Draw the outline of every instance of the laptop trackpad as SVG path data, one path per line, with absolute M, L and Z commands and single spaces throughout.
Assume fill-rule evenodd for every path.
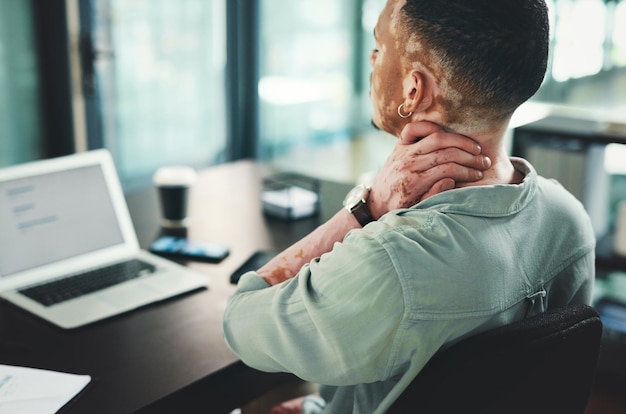
M 97 293 L 96 298 L 116 307 L 123 308 L 137 307 L 151 302 L 157 299 L 161 296 L 157 291 L 141 283 L 124 283 L 124 284 L 110 288 Z

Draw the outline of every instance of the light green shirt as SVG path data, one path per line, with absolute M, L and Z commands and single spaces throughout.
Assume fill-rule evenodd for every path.
M 411 208 L 394 211 L 360 229 L 352 231 L 328 253 L 304 266 L 295 278 L 270 288 L 254 271 L 244 275 L 226 310 L 224 321 L 225 339 L 234 352 L 248 365 L 261 370 L 290 372 L 305 380 L 321 384 L 320 392 L 327 404 L 326 413 L 364 413 L 382 412 L 395 400 L 431 357 L 440 349 L 471 335 L 571 302 L 590 303 L 594 275 L 594 236 L 590 221 L 581 204 L 557 183 L 538 176 L 530 164 L 520 159 L 512 159 L 517 169 L 526 176 L 522 184 L 470 187 L 448 191 L 432 197 Z

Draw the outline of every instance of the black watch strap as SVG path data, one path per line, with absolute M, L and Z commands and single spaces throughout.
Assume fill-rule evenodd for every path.
M 351 211 L 352 213 L 362 227 L 375 220 L 374 219 L 369 211 L 366 204 L 360 201 Z

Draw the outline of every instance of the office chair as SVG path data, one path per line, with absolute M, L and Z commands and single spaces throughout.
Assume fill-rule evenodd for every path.
M 580 414 L 584 412 L 592 387 L 600 346 L 602 324 L 598 315 L 594 309 L 585 305 L 572 305 L 539 314 L 524 320 L 470 337 L 435 355 L 391 407 L 388 413 L 409 413 L 444 414 L 453 413 L 508 414 Z

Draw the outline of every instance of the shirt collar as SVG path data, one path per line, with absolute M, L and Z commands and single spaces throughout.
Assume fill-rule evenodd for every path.
M 446 191 L 431 197 L 415 205 L 412 209 L 425 209 L 434 208 L 442 212 L 481 216 L 505 216 L 513 214 L 524 208 L 535 195 L 537 188 L 537 174 L 531 164 L 522 158 L 511 157 L 511 162 L 518 171 L 524 175 L 522 183 L 515 185 L 492 185 L 468 187 Z

